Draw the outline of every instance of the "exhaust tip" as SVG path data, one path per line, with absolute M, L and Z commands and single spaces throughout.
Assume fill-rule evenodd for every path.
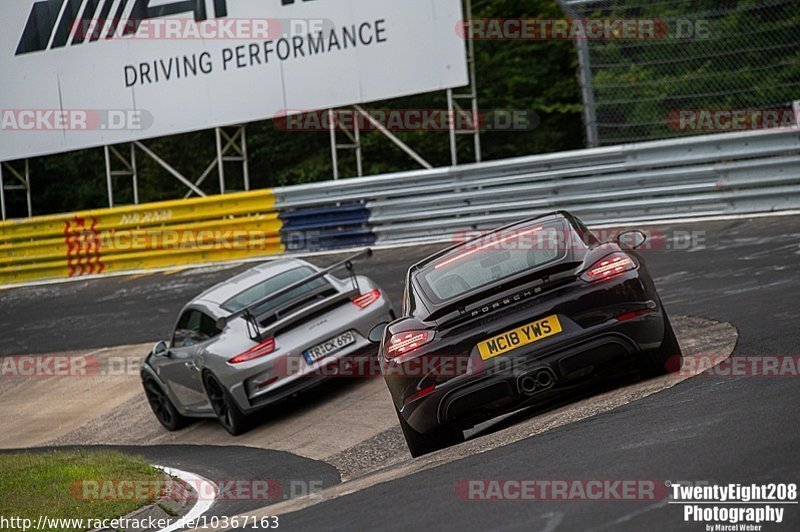
M 537 373 L 535 378 L 537 387 L 544 389 L 550 388 L 554 384 L 555 378 L 549 370 L 542 370 Z
M 556 379 L 554 373 L 549 368 L 541 368 L 522 375 L 518 380 L 518 388 L 520 392 L 525 395 L 531 395 L 551 388 L 555 385 Z
M 531 375 L 526 375 L 521 378 L 519 382 L 519 387 L 521 392 L 527 394 L 531 394 L 535 392 L 537 387 L 537 381 L 535 377 Z

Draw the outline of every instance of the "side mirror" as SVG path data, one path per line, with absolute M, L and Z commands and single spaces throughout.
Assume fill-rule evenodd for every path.
M 384 333 L 386 329 L 389 324 L 388 322 L 384 322 L 375 326 L 370 332 L 368 336 L 369 341 L 374 344 L 379 344 L 382 340 Z
M 635 250 L 644 245 L 647 240 L 647 236 L 641 230 L 633 230 L 620 233 L 615 240 L 621 248 Z
M 159 341 L 154 347 L 151 352 L 153 356 L 160 357 L 169 357 L 170 355 L 168 346 L 165 341 Z

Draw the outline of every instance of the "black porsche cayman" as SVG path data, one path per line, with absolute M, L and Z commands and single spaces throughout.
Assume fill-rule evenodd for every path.
M 558 394 L 559 390 L 604 373 L 613 373 L 637 367 L 646 377 L 667 373 L 669 367 L 679 368 L 681 352 L 670 322 L 641 255 L 635 251 L 645 243 L 645 235 L 637 231 L 623 233 L 611 242 L 602 242 L 575 217 L 564 211 L 512 224 L 435 254 L 413 266 L 408 272 L 401 319 L 374 328 L 370 340 L 381 343 L 379 358 L 411 454 L 415 457 L 462 441 L 464 430 L 500 414 Z

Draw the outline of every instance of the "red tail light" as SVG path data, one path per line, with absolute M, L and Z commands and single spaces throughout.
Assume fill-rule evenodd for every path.
M 586 271 L 580 278 L 587 282 L 596 282 L 611 278 L 627 271 L 634 270 L 636 265 L 632 258 L 626 254 L 621 252 L 615 252 L 599 261 Z
M 364 294 L 357 297 L 352 300 L 354 304 L 360 308 L 365 308 L 370 305 L 376 301 L 380 298 L 381 294 L 380 290 L 374 290 L 365 294 Z
M 237 364 L 245 362 L 271 354 L 275 349 L 275 341 L 273 337 L 264 342 L 236 356 L 227 362 L 231 364 Z
M 433 331 L 409 331 L 393 335 L 390 339 L 387 348 L 387 358 L 392 359 L 408 353 L 433 340 Z

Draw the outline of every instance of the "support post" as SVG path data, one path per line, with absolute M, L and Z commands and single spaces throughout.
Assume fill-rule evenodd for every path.
M 474 140 L 475 159 L 478 163 L 482 162 L 482 149 L 480 131 L 480 124 L 477 80 L 475 47 L 474 40 L 470 38 L 468 41 L 468 64 L 472 96 L 471 101 L 472 115 L 475 129 Z M 466 6 L 467 18 L 471 20 L 472 16 L 472 0 L 466 0 Z
M 591 56 L 588 40 L 576 37 L 574 41 L 579 65 L 579 76 L 583 106 L 583 117 L 585 128 L 587 147 L 592 148 L 599 146 L 599 135 L 597 122 L 595 93 L 593 83 Z M 581 17 L 568 0 L 556 0 L 566 16 L 576 21 Z
M 206 197 L 207 195 L 193 183 L 162 159 L 145 145 L 139 141 L 134 141 L 135 145 L 141 149 L 145 153 L 177 179 L 200 197 Z
M 450 140 L 451 162 L 452 166 L 458 166 L 457 141 L 456 129 L 455 110 L 455 102 L 452 88 L 447 90 L 448 108 L 448 116 Z
M 5 221 L 6 219 L 5 190 L 5 187 L 3 177 L 3 164 L 4 163 L 0 162 L 0 212 L 2 215 L 2 220 Z
M 130 145 L 130 157 L 132 176 L 132 184 L 133 188 L 134 204 L 137 205 L 139 204 L 138 179 L 138 169 L 136 159 L 135 146 L 132 142 Z
M 110 149 L 107 144 L 104 148 L 105 159 L 106 179 L 109 209 L 114 207 L 113 188 L 113 184 L 111 166 L 111 158 Z
M 5 192 L 11 190 L 24 190 L 26 195 L 26 201 L 28 218 L 33 216 L 30 171 L 30 163 L 29 159 L 24 159 L 22 174 L 8 163 L 0 163 L 0 219 L 5 220 L 9 217 L 5 200 Z M 11 176 L 17 180 L 20 184 L 6 184 L 3 169 L 3 164 Z
M 223 158 L 222 141 L 221 130 L 218 126 L 215 130 L 216 145 L 217 157 L 217 165 L 218 169 L 220 190 L 220 194 L 224 195 L 226 191 L 224 172 L 224 162 Z
M 396 145 L 418 163 L 426 169 L 431 169 L 434 167 L 396 136 L 382 124 L 368 113 L 360 106 L 356 105 L 354 107 L 361 115 L 365 117 L 368 122 Z
M 30 179 L 30 170 L 29 159 L 25 159 L 25 164 L 24 162 L 25 170 L 25 184 L 27 200 L 28 217 L 33 217 L 32 202 L 32 197 Z
M 361 134 L 359 122 L 358 120 L 354 120 L 354 140 L 356 155 L 356 160 L 358 178 L 363 176 L 362 144 L 361 146 Z
M 243 178 L 245 191 L 250 191 L 249 161 L 247 143 L 246 126 L 242 124 L 241 129 L 241 144 L 242 148 L 241 150 L 243 161 Z
M 333 109 L 328 109 L 329 125 L 329 132 L 330 136 L 331 150 L 333 173 L 333 180 L 339 180 L 337 143 L 336 136 L 336 132 L 335 113 Z
M 476 61 L 474 41 L 471 37 L 469 30 L 465 25 L 464 29 L 467 51 L 467 64 L 469 85 L 466 93 L 460 94 L 455 93 L 453 89 L 448 89 L 447 96 L 451 158 L 451 164 L 455 167 L 458 163 L 458 152 L 457 135 L 469 134 L 473 136 L 475 162 L 482 162 L 482 157 L 480 124 L 476 67 Z M 464 108 L 457 102 L 461 100 L 468 100 L 471 116 L 470 121 L 472 128 L 465 131 L 460 131 L 457 126 L 461 122 L 460 118 L 464 116 Z M 472 0 L 464 0 L 464 8 L 466 20 L 472 20 Z

